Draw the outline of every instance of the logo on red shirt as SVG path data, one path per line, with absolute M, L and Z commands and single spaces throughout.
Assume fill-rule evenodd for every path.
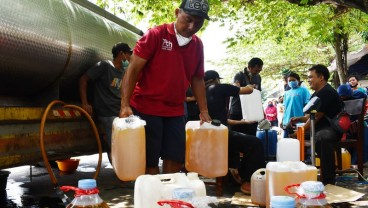
M 166 39 L 163 39 L 162 49 L 165 50 L 171 51 L 172 50 L 172 46 L 173 46 L 172 42 Z

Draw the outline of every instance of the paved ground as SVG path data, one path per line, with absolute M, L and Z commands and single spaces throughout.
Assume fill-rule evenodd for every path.
M 35 208 L 42 207 L 57 208 L 64 207 L 54 189 L 49 176 L 45 168 L 38 166 L 25 166 L 11 169 L 11 173 L 8 179 L 7 187 L 6 191 L 1 194 L 0 201 L 0 208 L 12 208 L 16 207 Z M 133 204 L 134 183 L 128 182 L 121 182 L 116 176 L 105 154 L 104 155 L 100 174 L 97 180 L 98 187 L 100 190 L 100 196 L 112 207 L 134 207 Z M 61 173 L 55 168 L 53 169 L 60 186 L 67 185 L 77 186 L 78 179 L 88 178 L 92 178 L 95 172 L 95 167 L 97 163 L 97 155 L 80 157 L 81 161 L 77 171 L 72 174 L 66 175 Z M 345 175 L 339 179 L 337 185 L 345 187 L 364 193 L 368 193 L 368 183 L 363 183 L 356 181 L 356 177 L 352 175 Z M 244 206 L 237 206 L 231 205 L 231 199 L 235 192 L 239 192 L 239 186 L 229 182 L 224 187 L 224 197 L 217 198 L 220 202 L 218 205 L 210 207 L 246 207 Z M 207 196 L 215 196 L 215 190 L 214 186 L 206 185 Z M 342 204 L 336 204 L 332 207 L 355 207 L 347 203 Z M 367 194 L 359 200 L 368 200 Z M 68 192 L 67 196 L 73 199 L 73 194 Z M 368 174 L 366 168 L 365 173 L 366 179 Z

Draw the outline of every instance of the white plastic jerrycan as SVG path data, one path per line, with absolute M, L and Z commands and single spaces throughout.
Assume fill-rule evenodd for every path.
M 253 89 L 253 91 L 251 94 L 239 95 L 240 99 L 242 111 L 243 119 L 250 121 L 260 121 L 264 119 L 264 113 L 262 104 L 261 95 L 260 91 L 256 89 Z
M 220 123 L 220 121 L 214 120 L 211 124 L 206 122 L 200 125 L 200 121 L 191 121 L 187 122 L 186 127 L 186 147 L 185 166 L 187 170 L 192 172 L 196 172 L 200 175 L 210 178 L 220 177 L 226 175 L 228 171 L 228 128 Z
M 316 167 L 307 165 L 300 161 L 285 161 L 283 162 L 271 162 L 267 163 L 266 168 L 266 207 L 270 207 L 270 200 L 272 196 L 294 196 L 288 194 L 284 189 L 291 184 L 297 184 L 301 183 L 305 181 L 317 181 L 317 171 Z
M 127 118 L 115 118 L 113 122 L 112 133 L 112 145 L 111 149 L 112 165 L 116 174 L 120 180 L 124 181 L 128 181 L 135 180 L 139 176 L 145 174 L 146 162 L 146 152 L 145 135 L 145 131 L 144 127 L 147 123 L 143 120 L 142 120 L 137 116 L 131 116 Z
M 138 177 L 135 183 L 134 192 L 134 208 L 152 208 L 161 207 L 156 203 L 161 200 L 165 200 L 178 199 L 177 195 L 182 195 L 180 192 L 192 190 L 193 195 L 192 197 L 206 197 L 206 191 L 204 182 L 200 180 L 197 173 L 191 173 L 191 172 L 186 175 L 185 173 L 164 174 L 158 175 L 142 175 Z
M 265 168 L 261 168 L 254 172 L 251 177 L 251 200 L 253 204 L 257 204 L 263 206 L 267 205 L 266 204 L 266 170 Z
M 277 147 L 276 158 L 278 162 L 287 161 L 300 161 L 300 143 L 298 139 L 288 138 L 280 138 L 277 143 Z

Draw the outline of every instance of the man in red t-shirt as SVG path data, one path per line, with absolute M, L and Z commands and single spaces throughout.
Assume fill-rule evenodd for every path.
M 204 75 L 204 59 L 202 42 L 195 34 L 203 25 L 205 19 L 209 19 L 208 14 L 209 7 L 207 0 L 183 0 L 179 8 L 175 9 L 176 22 L 169 24 L 164 24 L 151 29 L 138 41 L 134 49 L 127 72 L 123 79 L 120 117 L 126 117 L 134 113 L 146 121 L 146 174 L 159 174 L 158 164 L 160 156 L 163 160 L 163 173 L 180 172 L 185 156 L 185 128 L 184 105 L 187 87 L 191 86 L 200 110 L 200 120 L 208 123 L 211 119 L 208 113 L 203 79 Z

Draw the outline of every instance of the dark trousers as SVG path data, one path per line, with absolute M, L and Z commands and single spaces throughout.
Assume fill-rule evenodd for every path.
M 334 184 L 335 182 L 335 168 L 336 170 L 335 161 L 335 146 L 339 140 L 340 140 L 342 135 L 337 133 L 330 127 L 324 127 L 315 132 L 315 148 L 316 152 L 320 158 L 321 172 L 321 177 L 322 181 L 325 185 L 328 184 Z
M 258 122 L 252 124 L 248 124 L 234 125 L 229 127 L 231 130 L 245 134 L 250 135 L 256 136 L 257 129 L 258 125 Z M 230 114 L 229 118 L 233 120 L 242 120 L 242 115 L 240 114 Z
M 239 173 L 243 180 L 249 182 L 253 173 L 257 170 L 265 167 L 265 162 L 263 144 L 261 140 L 254 136 L 241 133 L 235 131 L 229 130 L 229 168 L 239 168 Z M 240 161 L 240 153 L 243 153 L 243 156 Z

